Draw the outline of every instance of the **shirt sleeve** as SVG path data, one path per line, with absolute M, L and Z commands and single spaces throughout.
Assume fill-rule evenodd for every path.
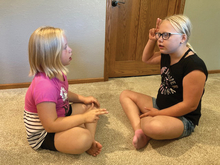
M 33 91 L 33 97 L 35 102 L 35 106 L 36 105 L 43 102 L 53 102 L 57 104 L 58 95 L 57 90 L 55 86 L 52 82 L 48 81 L 41 81 L 37 83 Z
M 189 73 L 195 70 L 199 70 L 203 72 L 206 76 L 207 79 L 208 73 L 205 63 L 196 55 L 192 55 L 194 56 L 189 56 L 186 61 L 185 63 L 184 76 L 185 76 Z

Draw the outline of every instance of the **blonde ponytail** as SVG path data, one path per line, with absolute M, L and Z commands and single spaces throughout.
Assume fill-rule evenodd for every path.
M 187 42 L 186 46 L 191 49 L 194 53 L 196 53 L 193 48 L 189 42 Z

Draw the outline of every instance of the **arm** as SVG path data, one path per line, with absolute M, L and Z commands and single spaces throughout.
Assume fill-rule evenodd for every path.
M 141 116 L 141 117 L 148 116 L 153 116 L 162 115 L 171 116 L 175 117 L 182 116 L 189 113 L 193 111 L 197 108 L 198 105 L 200 100 L 203 93 L 206 77 L 204 73 L 198 70 L 195 70 L 186 75 L 183 80 L 183 101 L 177 104 L 165 109 L 161 110 L 157 110 L 154 108 L 144 108 L 149 111 L 148 112 L 142 115 Z
M 56 111 L 56 104 L 52 102 L 43 102 L 39 104 L 38 103 L 37 108 L 39 117 L 41 122 L 43 126 L 47 132 L 59 132 L 67 130 L 85 123 L 90 123 L 94 122 L 99 119 L 99 115 L 105 114 L 109 113 L 105 110 L 107 109 L 99 109 L 91 110 L 85 113 L 71 116 L 65 117 L 58 117 Z M 94 108 L 93 107 L 92 105 L 90 109 Z
M 157 31 L 158 33 L 160 22 L 161 24 L 161 19 L 158 18 L 156 24 L 156 28 L 153 28 L 149 30 L 149 39 L 145 47 L 143 52 L 142 61 L 148 64 L 160 64 L 161 56 L 160 52 L 155 52 L 154 49 L 156 45 L 157 41 L 155 34 Z
M 149 39 L 144 49 L 144 51 L 142 57 L 142 61 L 148 64 L 160 64 L 161 57 L 161 53 L 159 52 L 154 52 L 155 44 L 156 46 L 156 41 L 154 41 Z

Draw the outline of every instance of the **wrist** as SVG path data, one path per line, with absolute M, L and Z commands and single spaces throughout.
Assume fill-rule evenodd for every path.
M 81 103 L 85 103 L 86 101 L 86 97 L 79 95 L 79 97 L 78 98 Z
M 153 38 L 149 38 L 148 41 L 148 42 L 152 42 L 153 43 L 157 42 L 157 39 Z
M 80 115 L 82 120 L 82 124 L 86 123 L 86 117 L 85 113 L 81 114 Z

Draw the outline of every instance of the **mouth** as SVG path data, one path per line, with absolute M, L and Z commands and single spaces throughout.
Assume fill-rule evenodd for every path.
M 162 45 L 158 45 L 159 49 L 163 49 L 165 47 Z
M 72 57 L 70 57 L 69 59 L 71 62 L 72 58 Z

